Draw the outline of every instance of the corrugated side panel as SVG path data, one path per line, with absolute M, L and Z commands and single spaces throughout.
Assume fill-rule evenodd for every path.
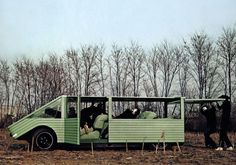
M 109 142 L 111 143 L 136 142 L 140 143 L 143 142 L 163 142 L 165 139 L 165 142 L 184 142 L 184 120 L 178 119 L 151 119 L 153 120 L 145 119 L 110 119 L 109 122 Z
M 57 141 L 60 142 L 64 142 L 64 120 L 62 119 L 43 118 L 42 118 L 26 118 L 28 119 L 20 120 L 22 121 L 15 123 L 17 124 L 12 124 L 9 128 L 9 130 L 13 136 L 14 134 L 16 139 L 17 138 L 21 136 L 35 128 L 39 126 L 46 126 L 52 128 L 55 132 L 57 136 Z
M 79 144 L 78 137 L 79 136 L 78 133 L 78 119 L 76 118 L 67 118 L 69 119 L 65 119 L 65 141 L 66 143 L 75 144 Z

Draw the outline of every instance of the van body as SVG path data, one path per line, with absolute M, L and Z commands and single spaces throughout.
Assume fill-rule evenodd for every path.
M 165 141 L 167 143 L 184 142 L 184 97 L 170 97 L 166 98 L 156 97 L 99 97 L 71 96 L 63 95 L 46 104 L 28 115 L 9 126 L 8 128 L 12 136 L 17 139 L 26 139 L 33 143 L 34 146 L 40 150 L 48 150 L 53 148 L 58 143 L 63 143 L 79 145 L 83 143 L 157 143 Z M 139 107 L 141 113 L 135 118 L 117 118 L 115 117 L 133 106 Z M 92 120 L 92 115 L 88 116 L 82 116 L 92 109 L 91 106 L 98 110 L 98 106 L 102 107 L 102 111 Z M 89 119 L 93 122 L 88 129 L 84 128 L 88 123 L 84 119 Z M 70 116 L 71 107 L 74 108 L 73 116 Z M 166 116 L 162 114 L 166 112 Z

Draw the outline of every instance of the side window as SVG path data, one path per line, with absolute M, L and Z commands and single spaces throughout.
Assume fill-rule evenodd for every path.
M 181 118 L 181 114 L 180 103 L 170 100 L 163 101 L 161 100 L 149 100 L 148 98 L 145 100 L 135 100 L 135 97 L 132 101 L 132 99 L 128 100 L 123 100 L 123 98 L 120 98 L 120 100 L 116 100 L 116 98 L 112 103 L 112 117 L 115 119 L 151 119 L 164 118 L 179 119 Z
M 45 108 L 45 113 L 46 117 L 57 118 L 61 118 L 61 106 L 59 105 L 54 106 Z
M 70 99 L 72 98 L 68 99 L 67 104 L 66 113 L 67 111 L 67 118 L 77 118 L 77 99 Z
M 43 107 L 38 110 L 30 116 L 28 117 L 33 118 L 61 118 L 61 100 L 57 100 L 57 101 L 47 105 L 46 107 Z
M 180 104 L 176 103 L 177 104 L 169 104 L 168 107 L 168 116 L 166 117 L 176 119 L 181 119 L 181 113 Z
M 141 106 L 140 102 L 130 101 L 114 101 L 112 105 L 112 117 L 115 119 L 137 119 L 139 116 L 140 115 L 142 106 Z

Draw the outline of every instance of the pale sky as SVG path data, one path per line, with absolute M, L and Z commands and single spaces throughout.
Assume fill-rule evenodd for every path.
M 62 55 L 66 49 L 73 48 L 77 49 L 83 44 L 95 44 L 104 43 L 108 49 L 115 42 L 121 45 L 128 45 L 132 39 L 147 48 L 152 46 L 165 40 L 172 42 L 181 42 L 183 38 L 188 37 L 195 32 L 204 31 L 212 37 L 218 37 L 224 27 L 236 26 L 236 0 L 0 0 L 0 58 L 12 59 L 24 55 L 32 57 L 41 57 L 52 51 Z

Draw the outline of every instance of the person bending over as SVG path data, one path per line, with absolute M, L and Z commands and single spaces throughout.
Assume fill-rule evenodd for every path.
M 206 127 L 204 132 L 205 142 L 205 146 L 209 148 L 216 148 L 217 146 L 215 142 L 210 136 L 211 134 L 216 132 L 216 109 L 213 103 L 205 105 L 202 106 L 200 110 L 203 115 L 205 116 L 206 120 L 207 124 L 206 122 Z

